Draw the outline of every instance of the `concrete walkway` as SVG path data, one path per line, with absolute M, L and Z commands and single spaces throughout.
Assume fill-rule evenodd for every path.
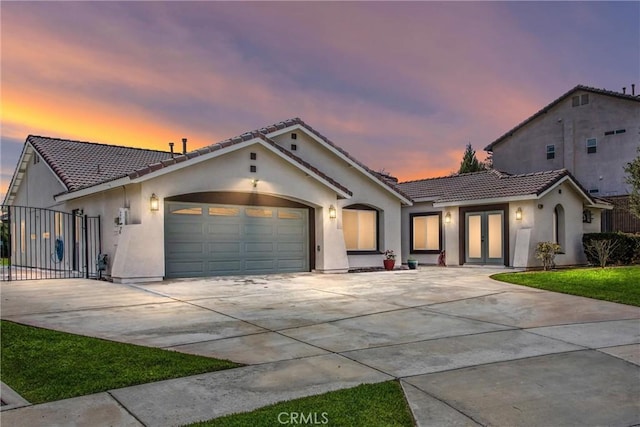
M 159 426 L 179 425 L 257 408 L 276 402 L 369 383 L 399 379 L 418 425 L 583 426 L 640 424 L 640 308 L 553 293 L 495 282 L 487 277 L 496 270 L 480 268 L 425 268 L 405 271 L 334 275 L 297 274 L 293 275 L 178 280 L 135 286 L 74 279 L 2 284 L 2 319 L 114 340 L 233 360 L 249 365 L 242 368 L 141 385 L 60 401 L 3 411 L 0 416 L 3 425 L 25 426 L 86 425 L 136 425 Z

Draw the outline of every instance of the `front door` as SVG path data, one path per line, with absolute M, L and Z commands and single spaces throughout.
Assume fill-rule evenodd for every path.
M 465 262 L 476 264 L 504 264 L 504 247 L 503 242 L 504 220 L 503 211 L 486 211 L 484 212 L 467 212 L 465 215 L 466 227 L 465 246 Z

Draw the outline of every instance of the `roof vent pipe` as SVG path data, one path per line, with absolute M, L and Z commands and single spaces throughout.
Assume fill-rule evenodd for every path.
M 186 154 L 187 152 L 187 138 L 182 138 L 183 150 L 183 154 Z
M 169 145 L 172 159 L 174 156 L 174 144 L 173 142 L 169 142 Z
M 622 93 L 625 94 L 626 94 L 626 87 L 623 87 L 622 89 Z
M 632 91 L 632 95 L 635 95 L 635 84 L 631 84 Z

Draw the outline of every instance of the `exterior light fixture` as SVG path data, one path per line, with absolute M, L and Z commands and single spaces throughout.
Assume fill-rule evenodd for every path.
M 329 218 L 333 220 L 334 219 L 336 219 L 337 215 L 337 213 L 336 208 L 332 205 L 330 205 L 329 210 Z
M 449 212 L 448 211 L 445 215 L 445 223 L 451 223 L 451 213 Z
M 518 207 L 515 213 L 515 216 L 516 220 L 522 220 L 522 209 L 519 207 Z
M 150 198 L 150 210 L 153 211 L 158 211 L 159 209 L 159 200 L 158 196 L 154 193 L 153 193 Z
M 254 188 L 257 187 L 259 180 L 260 179 L 252 179 L 251 181 L 252 185 Z

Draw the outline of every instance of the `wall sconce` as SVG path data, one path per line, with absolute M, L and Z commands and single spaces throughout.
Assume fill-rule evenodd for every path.
M 593 216 L 591 210 L 587 209 L 584 209 L 583 212 L 583 223 L 591 223 L 592 221 Z
M 329 210 L 329 218 L 333 220 L 334 219 L 336 219 L 337 215 L 337 213 L 336 208 L 332 205 L 330 205 Z
M 451 223 L 451 213 L 449 212 L 448 211 L 445 215 L 445 223 Z
M 252 179 L 251 182 L 253 187 L 256 188 L 258 184 L 259 180 L 260 179 Z
M 154 193 L 153 193 L 150 198 L 150 210 L 153 211 L 158 211 L 159 209 L 159 200 L 158 196 Z
M 519 207 L 518 207 L 515 213 L 515 216 L 516 220 L 522 220 L 522 209 Z

